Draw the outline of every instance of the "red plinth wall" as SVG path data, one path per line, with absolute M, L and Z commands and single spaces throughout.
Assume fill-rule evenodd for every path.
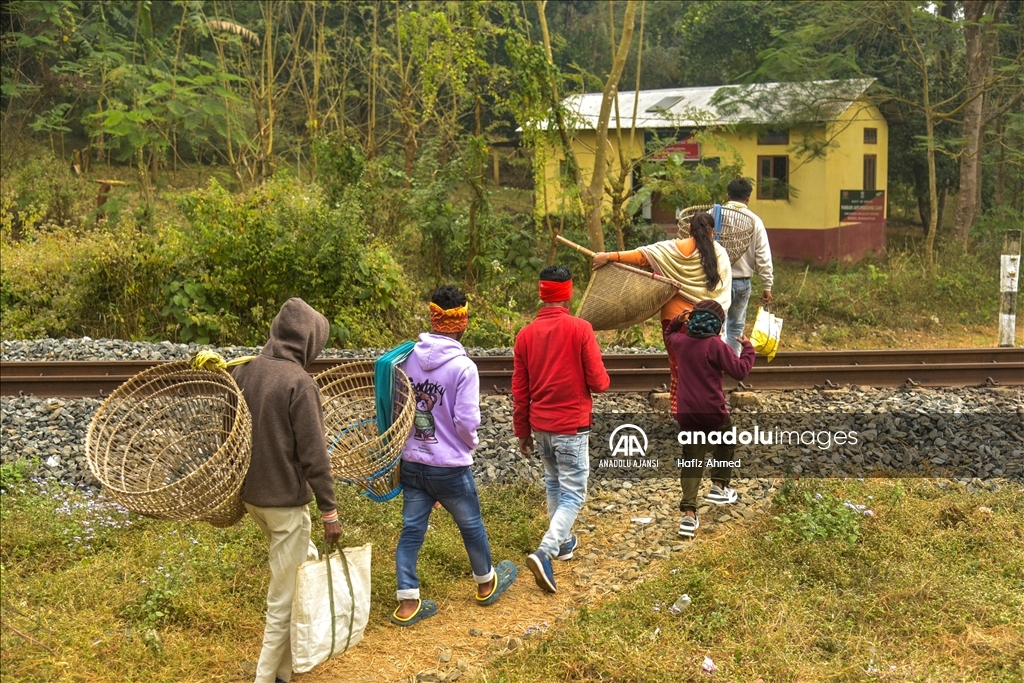
M 851 223 L 824 229 L 805 229 L 767 228 L 773 260 L 810 263 L 816 265 L 823 265 L 835 261 L 856 262 L 871 254 L 877 257 L 884 257 L 886 253 L 887 235 L 887 224 L 885 220 L 877 222 Z

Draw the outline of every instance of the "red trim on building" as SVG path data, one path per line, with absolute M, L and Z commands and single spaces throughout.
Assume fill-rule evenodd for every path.
M 799 229 L 767 228 L 773 260 L 810 263 L 814 265 L 823 265 L 836 261 L 856 262 L 871 254 L 880 257 L 886 256 L 887 232 L 887 221 L 863 223 L 853 223 L 825 229 Z

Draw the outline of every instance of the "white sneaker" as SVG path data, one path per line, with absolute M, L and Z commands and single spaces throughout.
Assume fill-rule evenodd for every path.
M 713 485 L 705 499 L 708 502 L 720 505 L 732 504 L 738 501 L 738 493 L 733 489 L 727 486 L 723 487 Z
M 699 521 L 696 515 L 692 517 L 684 515 L 680 524 L 678 532 L 678 535 L 685 538 L 693 538 L 697 529 L 699 528 Z

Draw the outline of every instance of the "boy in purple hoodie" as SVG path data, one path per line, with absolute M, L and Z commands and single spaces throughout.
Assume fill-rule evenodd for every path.
M 481 515 L 478 493 L 470 468 L 473 451 L 478 444 L 477 429 L 480 423 L 478 371 L 460 342 L 468 323 L 467 298 L 457 287 L 447 285 L 434 292 L 430 306 L 431 332 L 422 334 L 409 357 L 400 366 L 412 382 L 417 402 L 413 433 L 402 450 L 401 481 L 403 488 L 403 528 L 396 551 L 397 597 L 400 603 L 390 620 L 397 625 L 408 626 L 436 614 L 438 608 L 433 600 L 421 600 L 416 565 L 432 509 L 437 502 L 450 513 L 460 530 L 477 585 L 476 600 L 481 605 L 491 605 L 515 580 L 518 568 L 506 559 L 493 568 L 488 539 Z

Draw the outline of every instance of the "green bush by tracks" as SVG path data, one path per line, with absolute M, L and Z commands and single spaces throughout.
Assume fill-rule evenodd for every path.
M 319 187 L 280 177 L 241 195 L 232 195 L 213 180 L 208 188 L 181 196 L 178 203 L 188 224 L 161 223 L 156 227 L 142 226 L 132 216 L 121 216 L 118 222 L 80 230 L 59 229 L 35 230 L 29 238 L 5 229 L 2 283 L 0 287 L 4 338 L 83 336 L 129 338 L 169 338 L 200 343 L 261 343 L 278 308 L 290 296 L 300 296 L 330 318 L 334 343 L 357 346 L 385 346 L 408 328 L 411 293 L 403 272 L 386 243 L 372 235 L 364 221 L 365 199 L 357 185 L 331 207 Z M 5 222 L 20 220 L 6 208 Z
M 280 305 L 291 296 L 299 296 L 330 318 L 336 342 L 358 346 L 385 346 L 406 326 L 411 296 L 401 267 L 392 256 L 389 247 L 370 232 L 363 212 L 368 210 L 358 184 L 349 187 L 331 207 L 319 186 L 279 177 L 240 196 L 233 196 L 213 181 L 208 189 L 187 194 L 179 201 L 190 228 L 190 260 L 180 262 L 175 277 L 165 288 L 166 306 L 163 313 L 176 321 L 176 332 L 183 341 L 260 343 Z

